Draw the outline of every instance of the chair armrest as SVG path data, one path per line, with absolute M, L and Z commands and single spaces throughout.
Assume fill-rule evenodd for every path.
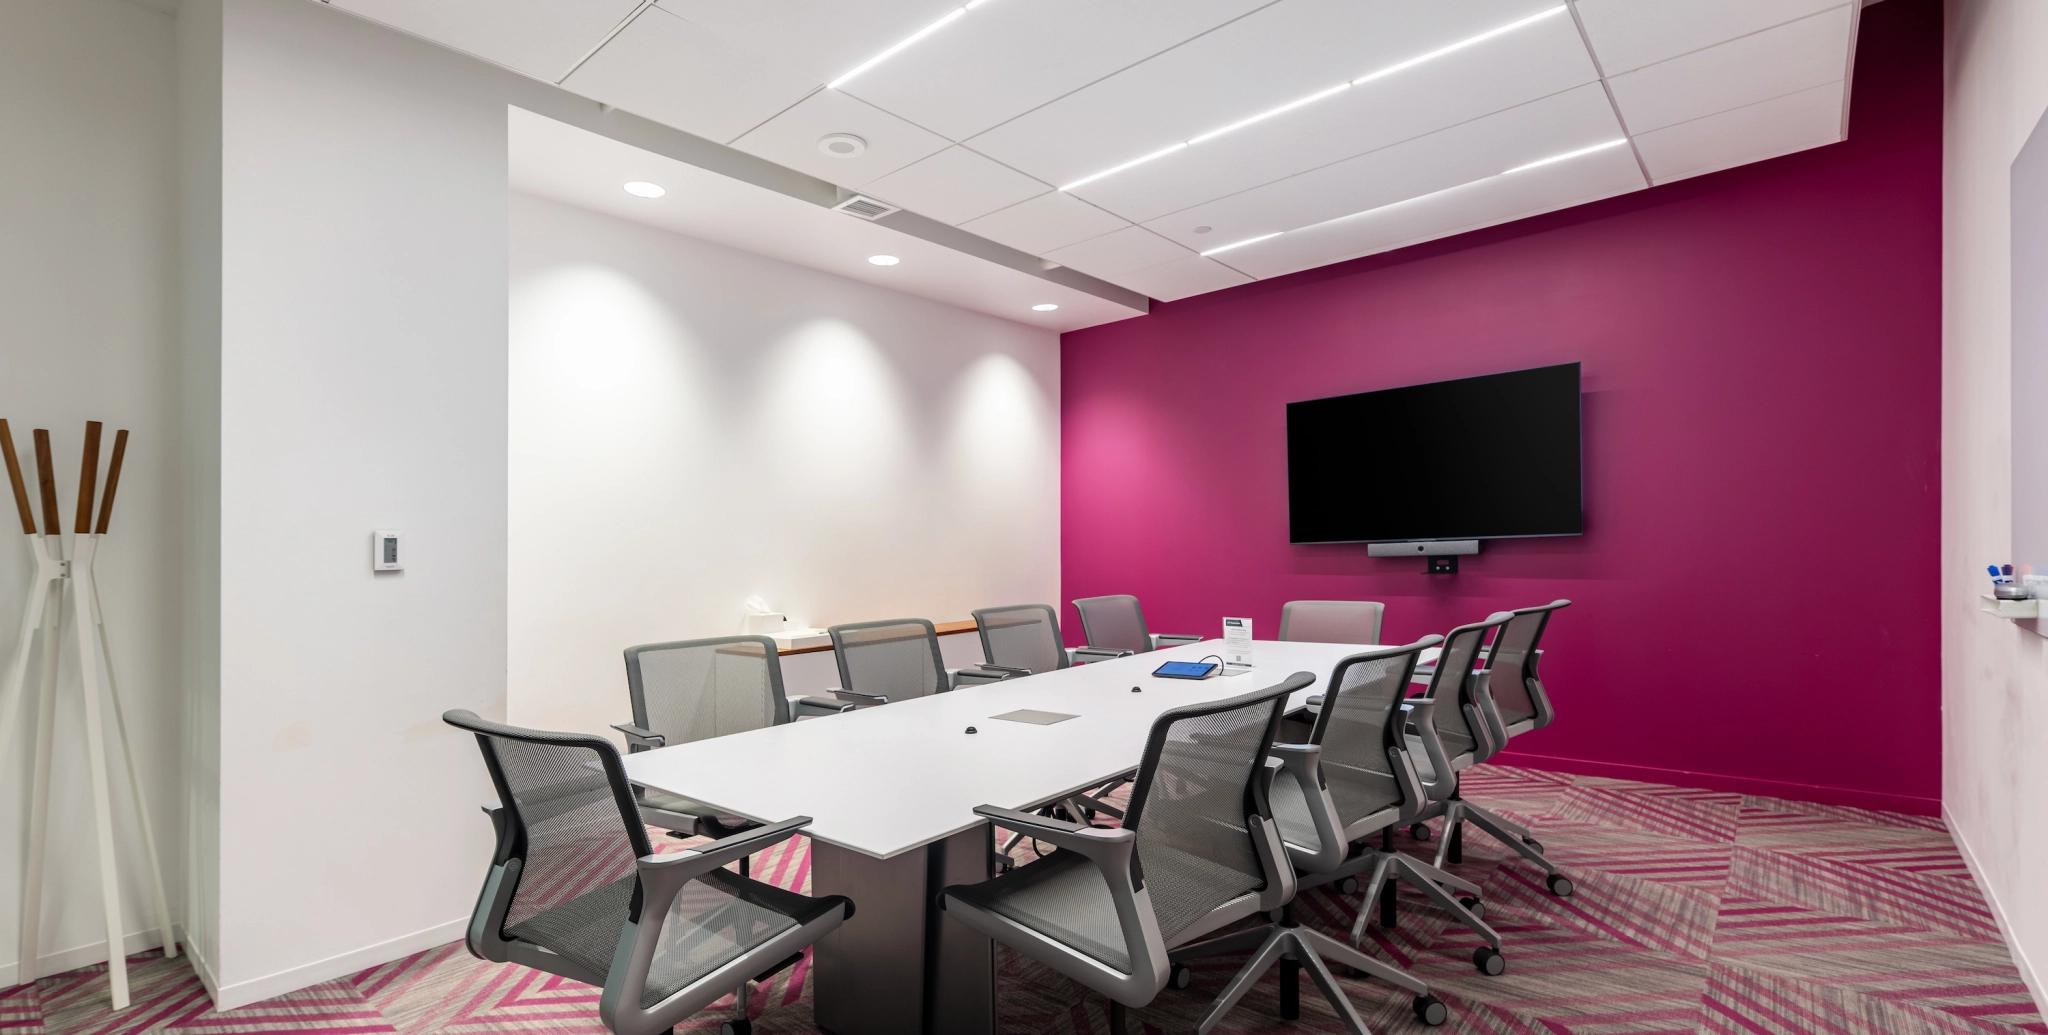
M 997 682 L 1011 677 L 1012 672 L 992 670 L 984 665 L 946 670 L 948 689 L 955 688 L 964 684 L 975 684 Z
M 1321 750 L 1321 745 L 1302 743 L 1276 743 L 1269 745 L 1269 757 L 1279 762 L 1283 768 L 1293 773 L 1304 787 L 1320 787 L 1324 785 L 1319 762 Z
M 1135 850 L 1136 832 L 1128 829 L 1096 827 L 985 804 L 974 812 L 1007 829 L 1053 844 L 1062 850 L 1071 850 L 1094 861 L 1114 886 L 1118 879 L 1128 879 L 1134 891 L 1145 887 Z
M 644 915 L 651 911 L 656 915 L 666 912 L 670 900 L 687 881 L 787 839 L 812 821 L 809 816 L 799 816 L 776 823 L 750 829 L 682 852 L 640 857 L 636 862 L 643 889 Z
M 981 669 L 1005 673 L 1011 676 L 1027 676 L 1033 674 L 1032 670 L 1028 668 L 983 663 L 977 666 Z
M 1084 664 L 1097 661 L 1109 660 L 1134 655 L 1133 651 L 1120 649 L 1083 646 L 1083 647 L 1069 649 L 1070 661 Z
M 621 723 L 610 726 L 625 735 L 628 740 L 629 753 L 665 747 L 665 737 L 639 726 Z
M 1149 638 L 1154 650 L 1172 646 L 1178 646 L 1202 642 L 1203 637 L 1194 635 L 1174 634 L 1151 634 Z
M 889 703 L 888 697 L 884 695 L 876 695 L 864 694 L 840 688 L 831 688 L 830 692 L 838 699 L 859 706 L 879 705 Z
M 792 719 L 806 715 L 816 717 L 839 714 L 853 710 L 857 705 L 838 699 L 807 696 L 790 700 Z

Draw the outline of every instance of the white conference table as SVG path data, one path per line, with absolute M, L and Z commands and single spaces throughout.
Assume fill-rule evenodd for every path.
M 1277 684 L 1298 670 L 1316 674 L 1316 684 L 1292 696 L 1290 712 L 1321 691 L 1337 661 L 1372 646 L 1255 640 L 1250 673 L 1196 681 L 1151 676 L 1161 662 L 1221 654 L 1221 640 L 1213 640 L 916 699 L 630 755 L 624 765 L 632 781 L 765 823 L 808 814 L 814 894 L 844 894 L 855 902 L 856 915 L 817 945 L 812 973 L 817 1024 L 836 1035 L 920 1032 L 986 1034 L 995 1031 L 993 955 L 989 939 L 945 919 L 934 898 L 943 886 L 987 879 L 993 854 L 991 826 L 972 809 L 987 804 L 1026 810 L 1095 787 L 1138 766 L 1153 720 L 1170 708 L 1226 698 Z M 993 718 L 1019 708 L 1068 713 L 1077 717 L 1045 726 Z

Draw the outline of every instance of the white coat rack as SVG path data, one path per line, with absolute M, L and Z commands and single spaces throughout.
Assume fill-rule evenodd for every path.
M 19 983 L 34 980 L 38 955 L 59 655 L 67 617 L 76 639 L 87 758 L 93 799 L 101 890 L 106 923 L 109 983 L 114 1010 L 130 1005 L 102 702 L 109 704 L 136 811 L 165 957 L 177 956 L 161 867 L 127 731 L 96 581 L 95 560 L 108 528 L 129 433 L 122 429 L 116 436 L 96 525 L 92 522 L 102 424 L 88 421 L 73 536 L 66 556 L 48 430 L 36 429 L 33 435 L 43 519 L 40 533 L 7 421 L 0 419 L 0 445 L 22 527 L 37 566 L 22 617 L 16 650 L 0 688 L 0 766 L 12 748 L 15 722 L 27 692 L 31 646 L 40 639 L 26 863 L 20 913 Z

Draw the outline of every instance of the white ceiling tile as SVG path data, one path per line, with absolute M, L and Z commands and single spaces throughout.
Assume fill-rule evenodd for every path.
M 1190 147 L 1178 153 L 1075 188 L 1074 194 L 1134 221 L 1143 221 L 1596 81 L 1598 76 L 1570 19 L 1555 16 L 1512 34 L 1414 68 L 1402 75 L 1357 86 L 1315 104 Z
M 1062 185 L 1203 133 L 1552 7 L 1555 0 L 1284 0 L 974 137 L 970 145 L 1012 167 Z M 1400 89 L 1404 72 L 1376 83 Z M 1513 38 L 1511 34 L 1477 45 L 1483 47 Z
M 943 222 L 956 225 L 1046 192 L 1048 185 L 957 145 L 874 181 L 862 188 L 866 193 Z
M 1334 263 L 1593 201 L 1644 187 L 1640 171 L 1627 148 L 1615 148 L 1578 159 L 1482 181 L 1361 216 L 1306 228 L 1216 257 L 1243 272 L 1262 279 Z
M 1112 281 L 1124 274 L 1145 269 L 1192 255 L 1190 251 L 1141 227 L 1133 226 L 1047 253 L 1045 258 L 1093 276 Z
M 845 84 L 846 91 L 958 141 L 964 139 L 1272 2 L 1267 0 L 994 0 L 948 25 L 930 46 L 913 46 Z
M 731 143 L 738 149 L 843 186 L 858 187 L 947 148 L 947 140 L 836 90 L 822 89 Z M 851 157 L 828 156 L 817 146 L 821 136 L 847 132 L 863 138 L 867 146 L 864 153 Z
M 1613 76 L 1816 13 L 1827 8 L 1843 6 L 1843 0 L 1578 0 L 1575 7 L 1607 75 Z
M 1509 168 L 1622 137 L 1601 86 L 1594 83 L 1281 181 L 1207 203 L 1146 223 L 1147 228 L 1199 251 L 1266 234 L 1293 229 L 1411 199 L 1501 173 Z M 1197 226 L 1212 226 L 1212 232 L 1196 235 Z M 1627 157 L 1626 146 L 1614 150 Z
M 333 6 L 551 82 L 556 82 L 637 7 L 637 0 L 327 0 Z
M 1851 48 L 1852 7 L 1844 6 L 1609 79 L 1614 95 L 1631 132 L 1641 134 L 1696 118 L 1843 79 Z
M 962 228 L 977 235 L 1034 255 L 1044 256 L 1051 250 L 1108 233 L 1129 224 L 1124 220 L 1064 193 L 1050 192 L 963 224 Z
M 1161 265 L 1118 276 L 1115 281 L 1120 286 L 1135 290 L 1162 301 L 1171 301 L 1250 282 L 1253 278 L 1210 259 L 1194 256 L 1187 256 Z
M 822 82 L 830 82 L 963 5 L 963 0 L 804 0 L 659 0 L 658 6 L 712 30 L 740 46 L 775 59 Z M 958 27 L 958 20 L 919 42 L 916 47 L 943 45 L 949 29 Z
M 645 12 L 565 81 L 565 88 L 625 110 L 712 140 L 728 141 L 801 100 L 820 85 L 809 78 L 733 48 L 704 29 L 655 8 Z
M 1638 136 L 1637 143 L 1654 180 L 1663 183 L 1773 157 L 1841 140 L 1844 83 L 1840 81 L 1697 119 Z

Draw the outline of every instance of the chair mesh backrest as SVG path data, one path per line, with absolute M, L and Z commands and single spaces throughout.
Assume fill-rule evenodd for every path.
M 1548 609 L 1532 609 L 1518 612 L 1503 625 L 1491 650 L 1489 690 L 1502 721 L 1508 725 L 1537 719 L 1537 711 L 1526 684 L 1526 665 L 1549 614 Z
M 1148 631 L 1138 599 L 1129 595 L 1112 595 L 1078 599 L 1072 602 L 1080 616 L 1089 646 L 1144 653 L 1151 649 Z
M 1276 731 L 1288 692 L 1311 681 L 1305 672 L 1287 684 L 1224 701 L 1171 710 L 1155 721 L 1123 826 L 1137 830 L 1137 851 L 1162 936 L 1169 941 L 1223 904 L 1265 886 L 1265 877 L 1247 820 L 1257 809 L 1253 785 Z
M 599 738 L 565 734 L 541 734 L 496 726 L 492 732 L 477 731 L 524 842 L 523 865 L 502 926 L 503 935 L 543 946 L 602 975 L 609 970 L 637 882 L 636 859 L 652 852 L 612 744 Z
M 1371 644 L 1379 643 L 1384 605 L 1377 601 L 1290 601 L 1283 606 L 1279 636 L 1284 641 Z
M 1331 677 L 1310 741 L 1322 746 L 1321 768 L 1341 825 L 1347 827 L 1372 815 L 1404 804 L 1404 790 L 1394 773 L 1387 749 L 1395 745 L 1405 724 L 1399 710 L 1422 649 L 1439 641 L 1433 636 L 1405 647 L 1354 655 L 1339 662 Z
M 687 743 L 764 727 L 787 721 L 787 703 L 783 694 L 776 646 L 771 638 L 747 636 L 665 643 L 631 647 L 625 654 L 635 724 L 662 735 L 667 745 Z
M 1488 633 L 1501 623 L 1491 621 L 1456 628 L 1446 635 L 1430 685 L 1429 696 L 1437 702 L 1433 712 L 1433 725 L 1447 757 L 1453 759 L 1477 750 L 1480 740 L 1467 721 L 1464 712 L 1465 697 L 1475 662 Z
M 1032 604 L 973 611 L 987 664 L 1026 669 L 1035 674 L 1066 668 L 1067 660 L 1054 609 L 1048 605 Z
M 834 626 L 829 628 L 844 689 L 859 693 L 887 696 L 892 702 L 928 696 L 943 689 L 944 669 L 933 624 L 920 618 Z

